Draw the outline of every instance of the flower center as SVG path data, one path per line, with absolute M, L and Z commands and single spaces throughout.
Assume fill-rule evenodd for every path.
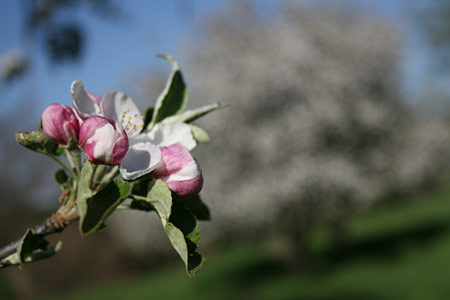
M 122 114 L 120 118 L 120 122 L 129 136 L 135 134 L 133 133 L 138 132 L 143 128 L 144 124 L 143 119 L 145 118 L 141 115 L 138 115 L 137 113 L 133 115 L 130 113 L 130 109 L 126 109 Z

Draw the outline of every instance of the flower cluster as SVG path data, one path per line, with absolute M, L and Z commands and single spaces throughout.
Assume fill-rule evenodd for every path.
M 155 178 L 164 180 L 170 189 L 181 196 L 199 194 L 203 184 L 202 172 L 198 164 L 189 151 L 193 149 L 196 145 L 189 125 L 183 122 L 157 123 L 150 129 L 144 127 L 144 118 L 140 111 L 131 98 L 122 92 L 116 91 L 108 93 L 101 98 L 93 93 L 86 92 L 81 81 L 74 81 L 71 86 L 71 90 L 73 109 L 67 106 L 59 104 L 51 104 L 42 114 L 42 128 L 44 133 L 53 138 L 55 142 L 63 146 L 70 147 L 71 141 L 75 142 L 75 146 L 83 150 L 87 159 L 94 164 L 119 165 L 120 175 L 126 180 L 134 180 L 150 174 Z
M 106 220 L 117 210 L 137 210 L 156 213 L 170 242 L 184 263 L 188 275 L 193 277 L 206 260 L 196 251 L 200 241 L 199 221 L 210 220 L 209 210 L 199 194 L 203 185 L 202 171 L 190 152 L 200 142 L 209 142 L 209 137 L 205 130 L 191 123 L 208 113 L 227 106 L 218 102 L 186 111 L 189 93 L 178 63 L 169 55 L 159 55 L 171 64 L 172 70 L 165 87 L 154 103 L 143 115 L 131 98 L 121 91 L 110 92 L 101 97 L 87 91 L 81 81 L 74 81 L 71 86 L 72 107 L 53 103 L 42 112 L 41 127 L 30 132 L 19 131 L 16 135 L 17 142 L 27 148 L 47 156 L 63 167 L 56 172 L 55 179 L 61 190 L 58 210 L 34 229 L 28 229 L 24 236 L 0 255 L 0 266 L 21 265 L 53 256 L 61 247 L 61 242 L 50 248 L 45 235 L 61 231 L 73 222 L 78 221 L 80 235 L 86 236 L 104 229 Z

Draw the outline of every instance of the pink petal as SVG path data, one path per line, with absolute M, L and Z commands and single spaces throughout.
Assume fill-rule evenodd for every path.
M 73 110 L 69 107 L 64 105 L 58 104 L 52 104 L 44 110 L 42 114 L 42 124 L 44 133 L 45 133 L 54 139 L 57 143 L 66 145 L 70 138 L 78 140 L 79 130 L 79 123 L 75 115 Z
M 203 177 L 201 172 L 197 176 L 189 180 L 177 181 L 179 180 L 169 181 L 166 182 L 170 189 L 175 192 L 179 195 L 181 196 L 196 195 L 201 191 L 203 184 Z
M 126 134 L 125 134 L 120 138 L 118 139 L 114 146 L 113 150 L 112 161 L 112 165 L 116 165 L 121 163 L 127 153 L 129 149 L 129 143 L 128 138 Z
M 161 162 L 157 169 L 154 173 L 155 176 L 160 177 L 164 177 L 178 172 L 190 163 L 195 160 L 190 153 L 186 148 L 178 144 L 174 144 L 167 147 L 163 147 L 161 150 Z

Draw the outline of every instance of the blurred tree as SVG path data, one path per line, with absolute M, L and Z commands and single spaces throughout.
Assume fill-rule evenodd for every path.
M 87 7 L 91 9 L 98 16 L 105 18 L 110 18 L 114 17 L 114 20 L 121 16 L 121 9 L 111 0 L 88 0 L 84 1 L 78 0 L 20 0 L 23 16 L 23 23 L 26 25 L 24 34 L 26 34 L 29 42 L 42 45 L 51 63 L 58 64 L 69 62 L 75 62 L 82 56 L 87 37 L 83 24 L 76 19 L 77 12 Z M 24 49 L 15 49 L 2 54 L 0 58 L 1 78 L 4 82 L 9 82 L 24 75 L 28 70 L 32 63 L 33 56 Z
M 6 82 L 10 82 L 22 76 L 28 68 L 28 59 L 26 55 L 22 50 L 17 49 L 13 49 L 1 55 L 0 60 L 0 79 Z
M 23 0 L 24 21 L 27 25 L 27 33 L 35 38 L 44 45 L 52 62 L 58 63 L 77 60 L 81 56 L 86 38 L 80 22 L 75 20 L 76 12 L 84 7 L 91 8 L 94 13 L 103 17 L 116 17 L 120 15 L 120 10 L 118 6 L 110 0 L 90 0 L 86 1 L 74 0 Z
M 213 234 L 217 236 L 261 240 L 271 236 L 286 241 L 292 262 L 302 264 L 305 253 L 305 240 L 309 231 L 318 220 L 327 222 L 334 233 L 332 237 L 338 246 L 345 238 L 342 223 L 348 215 L 394 195 L 400 196 L 411 195 L 440 182 L 448 172 L 450 159 L 450 138 L 447 124 L 440 121 L 419 122 L 404 100 L 400 91 L 400 71 L 402 47 L 402 34 L 394 25 L 375 15 L 369 15 L 355 9 L 330 3 L 312 4 L 284 1 L 282 9 L 274 14 L 272 19 L 259 15 L 256 1 L 232 1 L 228 11 L 209 16 L 201 24 L 199 32 L 191 39 L 188 49 L 188 65 L 182 67 L 191 79 L 191 96 L 197 105 L 218 101 L 233 105 L 228 111 L 200 121 L 209 129 L 213 140 L 204 152 L 196 152 L 206 177 L 204 193 L 216 213 L 206 235 Z M 123 239 L 133 239 L 128 230 L 123 229 Z M 148 237 L 156 233 L 148 223 Z M 149 80 L 144 89 L 158 80 Z M 150 245 L 139 236 L 141 244 Z M 221 153 L 212 157 L 206 153 Z
M 191 44 L 189 74 L 195 79 L 191 95 L 205 102 L 214 99 L 234 104 L 229 111 L 213 119 L 206 119 L 207 127 L 221 139 L 213 139 L 211 146 L 223 155 L 211 159 L 200 157 L 206 173 L 209 169 L 206 197 L 214 200 L 214 210 L 221 213 L 213 218 L 222 224 L 217 228 L 229 228 L 236 235 L 255 227 L 264 236 L 272 228 L 277 234 L 288 235 L 297 258 L 303 247 L 300 242 L 317 219 L 327 220 L 335 233 L 333 237 L 338 244 L 345 237 L 341 229 L 342 219 L 352 212 L 369 207 L 372 203 L 392 195 L 410 195 L 439 180 L 448 168 L 450 145 L 446 124 L 418 123 L 400 93 L 400 72 L 402 41 L 401 32 L 392 24 L 376 16 L 333 4 L 303 4 L 293 1 L 285 1 L 283 10 L 271 21 L 260 17 L 250 2 L 234 1 L 229 13 L 212 16 L 202 26 L 203 33 Z
M 419 17 L 416 19 L 423 31 L 425 40 L 428 41 L 435 54 L 433 60 L 438 70 L 443 71 L 448 71 L 450 67 L 450 2 L 446 0 L 437 0 L 435 1 L 428 1 L 425 3 L 420 3 L 419 7 L 417 8 Z

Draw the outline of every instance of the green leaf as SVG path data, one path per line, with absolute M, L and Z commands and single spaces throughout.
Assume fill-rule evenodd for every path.
M 59 146 L 55 149 L 54 153 L 55 155 L 60 156 L 63 154 L 64 154 L 64 148 L 63 148 Z
M 87 208 L 83 219 L 80 218 L 80 230 L 83 235 L 88 235 L 102 229 L 104 222 L 127 197 L 130 189 L 128 182 L 121 180 L 116 180 L 111 182 L 87 201 Z
M 132 192 L 131 190 L 132 195 L 137 196 L 140 198 L 138 199 L 134 198 L 129 206 L 133 209 L 134 209 L 145 211 L 150 211 L 154 210 L 154 208 L 151 204 L 146 197 L 147 197 L 148 192 L 149 188 L 149 183 L 152 181 L 149 179 L 141 179 L 134 182 L 132 188 Z M 143 198 L 145 199 L 140 199 Z
M 190 211 L 186 209 L 184 205 L 172 204 L 172 194 L 164 181 L 159 179 L 150 182 L 147 198 L 157 212 L 161 219 L 165 231 L 172 245 L 182 259 L 185 264 L 188 275 L 192 277 L 198 271 L 205 260 L 195 251 L 200 241 L 199 227 L 196 218 Z
M 69 178 L 64 170 L 65 169 L 59 169 L 55 174 L 55 179 L 58 184 L 62 185 L 68 182 Z
M 77 205 L 78 213 L 80 217 L 80 232 L 82 233 L 81 225 L 84 221 L 85 216 L 87 211 L 87 202 L 89 198 L 91 198 L 93 193 L 91 189 L 91 184 L 93 177 L 95 173 L 95 167 L 91 162 L 87 161 L 83 167 L 81 171 L 80 180 L 78 186 L 77 195 L 77 199 L 76 201 Z
M 31 229 L 28 229 L 25 234 L 20 244 L 17 249 L 15 258 L 14 256 L 10 258 L 11 263 L 21 265 L 25 263 L 29 263 L 48 258 L 56 254 L 60 250 L 62 246 L 62 242 L 58 242 L 55 247 L 48 247 L 49 244 L 48 241 L 41 236 L 35 233 L 35 231 Z
M 26 261 L 26 258 L 32 255 L 34 251 L 44 249 L 46 249 L 48 245 L 48 241 L 43 238 L 39 235 L 36 234 L 33 229 L 28 229 L 25 234 L 18 248 L 17 247 L 17 252 L 19 256 L 19 258 L 22 263 Z
M 191 242 L 197 247 L 200 243 L 200 237 L 199 226 L 197 220 L 193 214 L 183 205 L 177 204 L 173 204 L 172 209 L 172 213 L 170 217 L 169 221 L 182 231 L 186 238 Z
M 190 123 L 207 114 L 218 109 L 223 108 L 229 107 L 229 105 L 220 103 L 218 103 L 220 102 L 205 106 L 195 109 L 186 111 L 180 114 L 174 116 L 166 117 L 162 122 L 162 123 L 171 124 L 175 123 L 180 122 Z
M 188 210 L 194 214 L 198 221 L 199 220 L 200 220 L 204 221 L 212 219 L 210 217 L 210 212 L 208 207 L 203 202 L 201 199 L 200 195 L 192 196 L 186 196 L 182 197 L 176 194 L 177 193 L 172 193 L 172 198 L 173 196 L 174 203 L 184 205 Z
M 146 197 L 149 189 L 149 184 L 151 180 L 152 179 L 139 179 L 135 181 L 134 182 L 133 184 L 131 193 L 134 195 L 143 196 L 141 197 Z
M 173 204 L 172 209 L 172 215 L 164 228 L 173 246 L 182 259 L 186 266 L 186 270 L 189 276 L 193 277 L 197 271 L 199 271 L 206 259 L 202 258 L 200 254 L 195 251 L 200 242 L 200 235 L 198 222 L 193 214 L 182 205 Z
M 59 169 L 55 174 L 55 178 L 56 182 L 60 185 L 62 191 L 65 191 L 72 188 L 73 186 L 73 178 L 68 176 L 65 170 L 63 169 Z
M 134 199 L 131 203 L 131 207 L 137 209 L 146 211 L 155 210 L 159 215 L 165 231 L 172 245 L 182 259 L 185 264 L 188 275 L 192 277 L 198 271 L 205 260 L 195 251 L 200 241 L 200 237 L 199 226 L 195 214 L 187 207 L 191 206 L 193 211 L 195 211 L 204 218 L 209 218 L 209 212 L 206 206 L 201 202 L 200 198 L 193 198 L 192 204 L 186 205 L 188 200 L 172 193 L 164 181 L 159 180 L 139 180 L 133 186 L 132 192 Z M 174 203 L 171 201 L 174 196 Z M 145 192 L 147 196 L 143 196 Z
M 197 141 L 199 142 L 208 143 L 210 140 L 210 138 L 206 131 L 199 127 L 195 125 L 191 124 L 189 124 L 193 138 Z
M 130 208 L 133 209 L 149 212 L 155 210 L 151 203 L 145 200 L 141 200 L 133 199 L 131 203 L 130 204 Z
M 149 125 L 148 130 L 152 128 L 155 124 L 170 116 L 176 115 L 183 111 L 187 104 L 188 100 L 188 90 L 179 67 L 179 64 L 169 55 L 160 55 L 158 56 L 165 59 L 171 64 L 172 68 L 172 72 L 168 80 L 164 89 L 156 101 L 152 119 Z
M 45 154 L 51 154 L 56 155 L 57 153 L 58 146 L 51 137 L 47 135 L 43 132 L 38 130 L 34 130 L 36 131 L 26 132 L 20 131 L 16 133 L 16 139 L 19 144 L 34 151 Z
M 94 187 L 97 188 L 98 188 L 104 177 L 106 172 L 107 173 L 110 169 L 110 166 L 102 164 L 98 164 L 100 165 L 96 165 L 94 174 L 93 175 L 91 183 L 91 187 L 94 191 Z
M 165 182 L 160 179 L 154 180 L 149 183 L 149 191 L 147 195 L 147 198 L 150 203 L 155 209 L 163 222 L 167 221 L 170 216 L 171 212 L 172 201 L 171 192 Z
M 151 107 L 147 109 L 144 118 L 144 125 L 142 131 L 144 131 L 150 123 L 152 120 L 154 112 L 154 108 L 152 107 Z

